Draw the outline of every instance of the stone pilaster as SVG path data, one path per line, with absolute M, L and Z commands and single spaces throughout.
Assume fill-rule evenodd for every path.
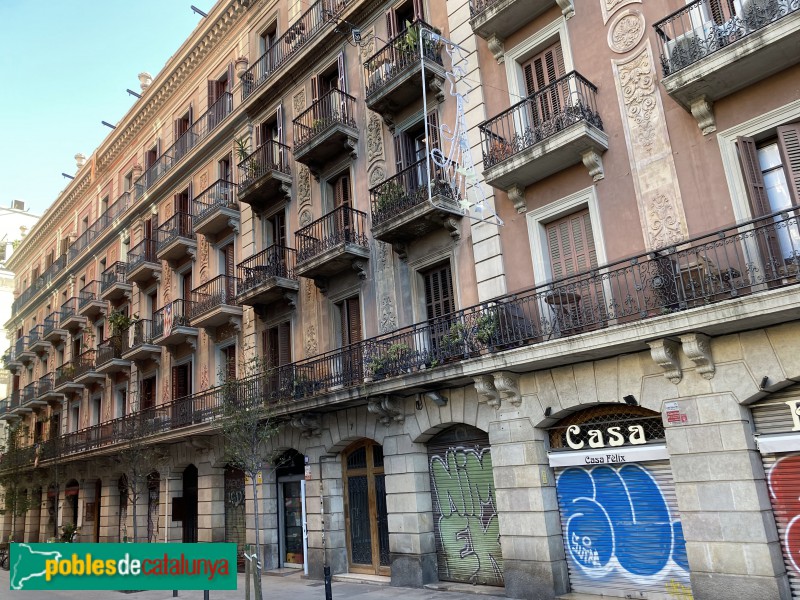
M 685 424 L 667 425 L 666 436 L 691 574 L 692 592 L 695 598 L 707 600 L 748 600 L 754 598 L 790 599 L 790 592 L 760 456 L 755 447 L 752 428 L 747 409 L 737 403 L 732 394 L 725 393 L 678 400 L 679 410 L 688 417 Z
M 31 490 L 29 490 L 29 494 L 30 504 L 25 516 L 25 541 L 33 543 L 39 541 L 40 520 L 41 512 L 41 502 L 34 502 L 35 499 L 38 499 L 38 495 Z
M 489 433 L 499 521 L 506 593 L 509 597 L 541 600 L 550 599 L 568 592 L 568 576 L 560 525 L 554 474 L 548 463 L 545 442 L 546 431 L 534 428 L 527 417 L 490 422 Z
M 385 438 L 383 446 L 389 538 L 391 557 L 391 573 L 392 585 L 406 587 L 419 587 L 437 580 L 437 566 L 428 457 L 425 445 L 412 443 L 408 435 L 400 435 Z
M 305 452 L 310 459 L 312 478 L 306 485 L 306 499 L 308 530 L 308 552 L 309 576 L 319 579 L 323 577 L 323 566 L 328 563 L 333 574 L 347 572 L 348 568 L 343 501 L 343 478 L 341 457 L 324 455 L 321 461 L 322 448 L 315 448 Z M 322 532 L 323 528 L 323 515 L 321 510 L 324 505 L 324 525 L 325 541 L 323 550 Z
M 199 464 L 198 471 L 198 542 L 224 542 L 225 534 L 224 489 L 224 469 L 211 466 L 207 461 Z
M 162 540 L 165 532 L 167 541 L 174 543 L 181 542 L 183 533 L 182 528 L 182 521 L 175 521 L 172 512 L 172 498 L 183 497 L 183 484 L 182 471 L 167 471 L 161 474 L 162 496 L 164 499 L 161 503 L 165 505 L 165 520 L 162 526 Z

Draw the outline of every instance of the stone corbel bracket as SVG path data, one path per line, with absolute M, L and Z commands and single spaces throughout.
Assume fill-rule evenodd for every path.
M 527 212 L 527 206 L 524 187 L 516 184 L 507 189 L 507 194 L 517 212 L 518 213 L 522 214 Z
M 478 375 L 473 378 L 475 387 L 479 396 L 479 402 L 486 402 L 488 406 L 497 409 L 500 407 L 501 402 L 500 395 L 495 386 L 494 376 L 490 374 Z
M 574 4 L 574 0 L 556 0 L 557 5 L 561 8 L 563 16 L 568 19 L 574 16 L 575 12 Z
M 519 407 L 521 403 L 521 397 L 519 389 L 519 374 L 507 371 L 500 371 L 493 374 L 494 380 L 494 386 L 501 399 L 509 400 L 514 407 Z
M 697 122 L 700 129 L 703 135 L 707 135 L 717 130 L 713 108 L 713 102 L 704 95 L 692 100 L 690 104 L 690 112 Z
M 405 415 L 403 411 L 402 401 L 391 397 L 387 396 L 381 396 L 369 399 L 367 407 L 369 412 L 378 416 L 379 421 L 386 426 L 388 426 L 393 423 L 403 423 L 405 419 Z
M 604 179 L 604 168 L 602 160 L 601 151 L 593 148 L 581 152 L 581 158 L 584 165 L 588 170 L 594 182 Z
M 292 427 L 299 430 L 303 438 L 319 437 L 321 434 L 321 420 L 319 415 L 315 413 L 301 413 L 291 417 L 290 423 Z
M 648 342 L 652 359 L 665 370 L 665 377 L 674 384 L 678 384 L 682 378 L 682 372 L 679 361 L 679 343 L 673 340 L 664 338 Z
M 708 380 L 712 379 L 715 374 L 715 364 L 713 360 L 711 349 L 710 338 L 704 334 L 698 333 L 690 333 L 680 336 L 683 350 L 685 354 L 697 367 L 697 372 L 704 378 Z

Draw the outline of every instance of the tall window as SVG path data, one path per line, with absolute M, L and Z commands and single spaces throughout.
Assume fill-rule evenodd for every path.
M 539 94 L 536 103 L 530 106 L 533 125 L 537 125 L 550 119 L 561 112 L 561 108 L 569 101 L 569 87 L 566 81 L 553 87 L 553 83 L 565 74 L 563 54 L 560 42 L 559 41 L 533 57 L 522 65 L 527 95 Z
M 192 270 L 187 270 L 180 275 L 181 279 L 181 288 L 182 298 L 186 301 L 191 301 L 191 293 L 193 285 L 192 282 Z
M 281 211 L 266 218 L 262 219 L 262 226 L 263 244 L 265 249 L 273 245 L 286 246 L 287 242 L 286 233 L 286 220 L 284 211 Z
M 218 177 L 225 181 L 232 181 L 232 156 L 233 155 L 229 154 L 224 157 L 218 161 Z
M 236 377 L 236 364 L 237 356 L 235 344 L 231 344 L 220 349 L 221 359 L 221 366 L 224 377 L 224 381 L 220 383 L 235 381 Z
M 147 411 L 155 408 L 156 378 L 154 374 L 153 376 L 147 377 L 142 380 L 140 384 L 140 411 Z
M 407 23 L 413 22 L 418 19 L 424 19 L 424 10 L 422 0 L 406 0 L 386 12 L 387 34 L 390 39 L 404 31 L 407 27 Z
M 174 400 L 188 396 L 191 394 L 191 362 L 172 367 L 172 399 Z
M 557 279 L 570 276 L 597 266 L 597 257 L 588 208 L 561 218 L 546 225 L 545 231 L 547 238 L 552 278 Z
M 362 340 L 362 331 L 359 296 L 354 296 L 343 301 L 337 305 L 339 319 L 341 332 L 340 339 L 342 348 L 358 342 Z
M 450 328 L 449 320 L 442 318 L 455 310 L 455 306 L 451 267 L 449 261 L 422 272 L 421 274 L 424 285 L 426 316 L 430 323 L 431 343 L 435 349 L 441 345 L 441 340 L 448 332 Z
M 262 334 L 262 349 L 265 363 L 269 367 L 276 367 L 291 363 L 291 332 L 290 323 L 287 321 L 266 329 Z

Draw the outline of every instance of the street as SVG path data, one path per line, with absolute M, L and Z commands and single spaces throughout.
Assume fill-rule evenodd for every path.
M 400 594 L 404 600 L 498 600 L 506 597 L 481 594 L 408 588 L 399 588 L 382 585 L 333 581 L 333 600 L 352 600 L 356 598 L 367 600 L 395 600 Z M 166 600 L 173 597 L 171 591 L 147 591 L 126 593 L 111 591 L 9 591 L 9 571 L 0 570 L 0 597 L 30 600 L 104 600 L 129 597 L 138 600 Z M 303 579 L 299 572 L 295 575 L 280 577 L 263 576 L 264 599 L 287 598 L 294 600 L 325 600 L 325 588 L 321 581 Z M 240 573 L 237 591 L 212 591 L 209 596 L 210 600 L 242 600 L 244 596 L 244 575 Z M 180 591 L 178 598 L 192 600 L 203 600 L 203 591 Z M 487 591 L 484 586 L 474 590 L 483 592 Z

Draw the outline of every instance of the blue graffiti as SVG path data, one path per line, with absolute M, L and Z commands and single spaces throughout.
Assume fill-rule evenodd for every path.
M 556 484 L 562 509 L 562 518 L 566 520 L 567 545 L 573 561 L 589 575 L 601 576 L 607 573 L 614 557 L 623 570 L 634 576 L 651 577 L 661 572 L 672 559 L 677 566 L 688 572 L 689 568 L 681 525 L 679 521 L 672 521 L 669 507 L 655 479 L 645 468 L 635 464 L 628 464 L 616 469 L 609 466 L 596 467 L 591 470 L 570 468 L 561 473 Z

